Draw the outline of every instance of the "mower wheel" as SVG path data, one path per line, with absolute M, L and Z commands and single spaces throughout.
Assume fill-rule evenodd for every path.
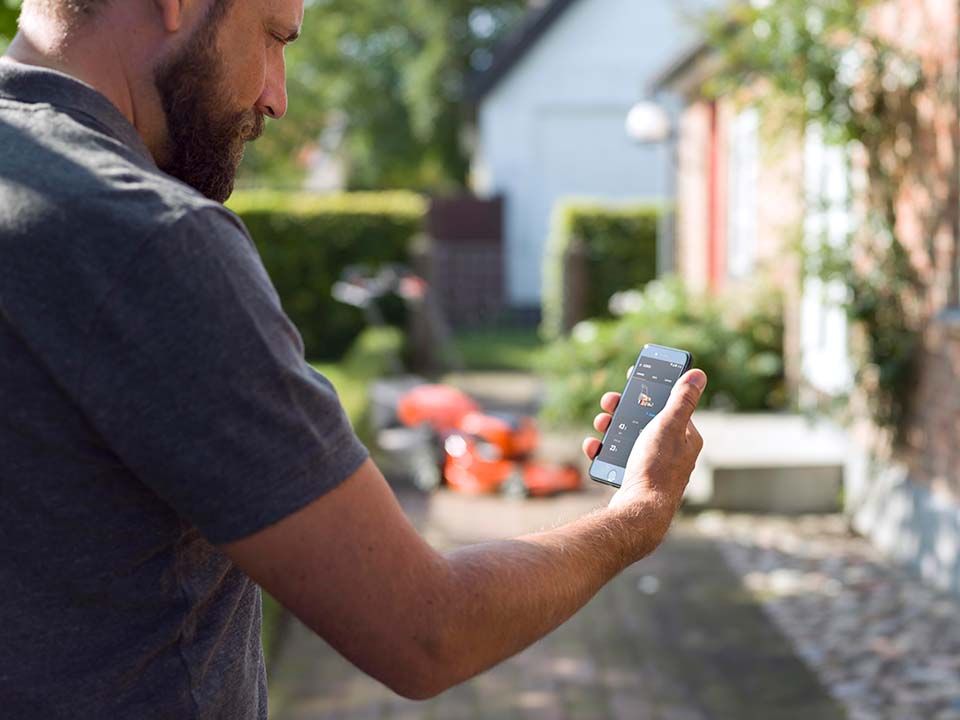
M 417 489 L 425 493 L 431 493 L 441 486 L 442 480 L 441 472 L 435 461 L 428 454 L 424 453 L 419 456 L 414 464 L 412 472 L 412 482 Z
M 513 500 L 522 500 L 528 498 L 530 494 L 523 477 L 522 469 L 518 468 L 511 473 L 502 484 L 500 490 L 504 497 Z

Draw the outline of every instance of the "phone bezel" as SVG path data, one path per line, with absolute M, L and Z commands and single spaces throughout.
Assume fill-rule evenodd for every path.
M 670 347 L 652 344 L 645 344 L 639 353 L 634 368 L 645 356 L 665 360 L 669 362 L 682 362 L 681 376 L 692 367 L 693 360 L 692 354 L 686 351 Z M 611 469 L 617 468 L 622 474 L 626 467 L 598 460 L 599 452 L 598 457 L 593 458 L 589 471 L 589 476 L 593 481 L 616 488 L 622 487 L 622 483 L 618 484 L 606 479 Z M 626 393 L 631 384 L 636 378 L 633 372 L 623 388 L 622 395 Z M 610 431 L 609 426 L 601 441 L 602 448 Z M 599 477 L 600 471 L 602 466 L 603 477 Z M 614 425 L 612 420 L 610 428 Z

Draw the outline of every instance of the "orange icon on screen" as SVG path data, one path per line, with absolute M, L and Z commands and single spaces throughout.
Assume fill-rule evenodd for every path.
M 654 406 L 654 402 L 649 392 L 649 387 L 645 384 L 641 384 L 641 391 L 638 400 L 640 407 L 650 408 Z

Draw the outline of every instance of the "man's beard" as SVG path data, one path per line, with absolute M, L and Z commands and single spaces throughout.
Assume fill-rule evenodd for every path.
M 157 69 L 155 77 L 167 123 L 168 133 L 167 153 L 159 168 L 193 187 L 208 198 L 222 203 L 231 195 L 239 165 L 243 157 L 245 143 L 259 138 L 264 128 L 264 115 L 254 110 L 230 112 L 228 100 L 221 91 L 221 61 L 215 50 L 217 12 L 213 11 L 196 33 L 176 55 Z

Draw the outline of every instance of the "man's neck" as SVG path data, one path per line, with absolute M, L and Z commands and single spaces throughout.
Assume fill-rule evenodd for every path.
M 92 31 L 72 33 L 68 39 L 56 22 L 35 18 L 24 22 L 2 59 L 19 63 L 52 69 L 80 80 L 105 96 L 136 129 L 155 159 L 161 151 L 165 132 L 159 98 L 154 88 L 142 80 L 138 82 L 126 73 L 127 62 L 110 33 Z

